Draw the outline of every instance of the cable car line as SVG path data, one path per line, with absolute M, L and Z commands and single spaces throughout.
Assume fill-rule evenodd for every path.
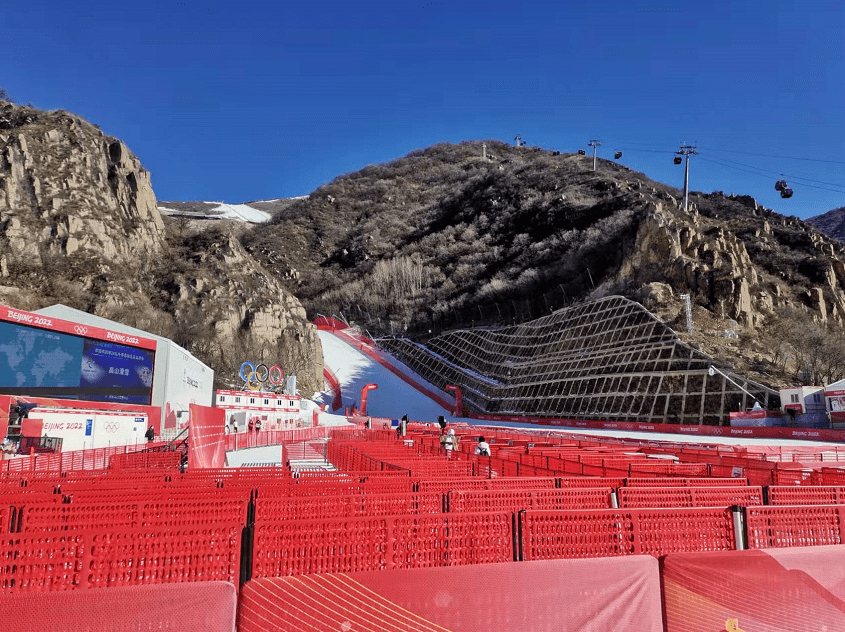
M 771 171 L 766 170 L 762 168 L 733 161 L 724 158 L 718 157 L 718 160 L 750 168 L 758 169 L 772 175 L 778 175 L 787 177 L 798 180 L 805 180 L 809 182 L 813 182 L 819 184 L 823 184 L 835 187 L 843 187 L 845 190 L 845 186 L 835 183 L 816 180 L 793 174 Z
M 766 178 L 771 178 L 770 174 L 752 171 L 706 158 L 699 155 L 698 158 L 725 168 L 733 169 Z M 799 182 L 799 186 L 840 193 L 845 193 L 845 190 L 827 188 Z M 839 185 L 831 185 L 835 187 Z
M 750 155 L 764 157 L 785 159 L 792 160 L 798 160 L 845 165 L 845 161 L 841 161 L 801 157 L 768 154 L 764 154 L 757 152 L 750 152 L 738 150 L 730 150 L 708 147 L 699 147 L 699 149 L 703 149 L 709 151 L 718 151 L 728 153 L 732 153 Z

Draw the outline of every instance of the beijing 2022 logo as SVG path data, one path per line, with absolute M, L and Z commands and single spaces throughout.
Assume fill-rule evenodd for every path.
M 270 389 L 274 386 L 280 385 L 284 377 L 283 372 L 280 366 L 274 365 L 269 368 L 264 364 L 260 363 L 256 365 L 248 361 L 243 363 L 240 369 L 239 375 L 243 382 L 242 390 L 249 390 L 253 391 L 268 390 L 267 385 L 270 384 Z

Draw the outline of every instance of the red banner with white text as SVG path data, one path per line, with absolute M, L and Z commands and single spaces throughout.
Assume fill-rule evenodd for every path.
M 192 403 L 190 407 L 188 465 L 189 469 L 202 468 L 225 468 L 225 409 L 208 407 Z

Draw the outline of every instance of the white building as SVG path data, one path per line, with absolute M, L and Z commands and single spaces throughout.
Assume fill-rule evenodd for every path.
M 84 325 L 117 331 L 157 341 L 153 371 L 153 385 L 150 405 L 162 408 L 161 429 L 182 427 L 188 420 L 190 403 L 211 406 L 213 402 L 213 370 L 169 339 L 101 317 L 59 304 L 39 310 L 35 313 Z
M 799 386 L 780 389 L 781 408 L 785 412 L 792 410 L 797 414 L 822 414 L 826 413 L 826 407 L 824 395 L 825 387 L 807 386 Z
M 261 421 L 261 429 L 265 431 L 289 429 L 306 425 L 302 417 L 302 411 L 301 400 L 299 396 L 259 391 L 244 391 L 216 390 L 215 407 L 226 410 L 226 432 L 233 432 L 232 423 L 235 423 L 236 432 L 248 431 L 249 422 Z

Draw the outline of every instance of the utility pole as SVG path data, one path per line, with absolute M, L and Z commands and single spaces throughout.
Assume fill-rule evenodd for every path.
M 688 212 L 689 177 L 689 156 L 692 154 L 697 155 L 696 147 L 688 145 L 682 144 L 679 149 L 676 155 L 685 157 L 684 195 L 684 206 L 683 208 L 684 212 Z
M 591 146 L 593 149 L 593 172 L 597 171 L 596 170 L 596 150 L 598 146 L 601 146 L 601 142 L 598 140 L 590 140 L 587 146 Z

